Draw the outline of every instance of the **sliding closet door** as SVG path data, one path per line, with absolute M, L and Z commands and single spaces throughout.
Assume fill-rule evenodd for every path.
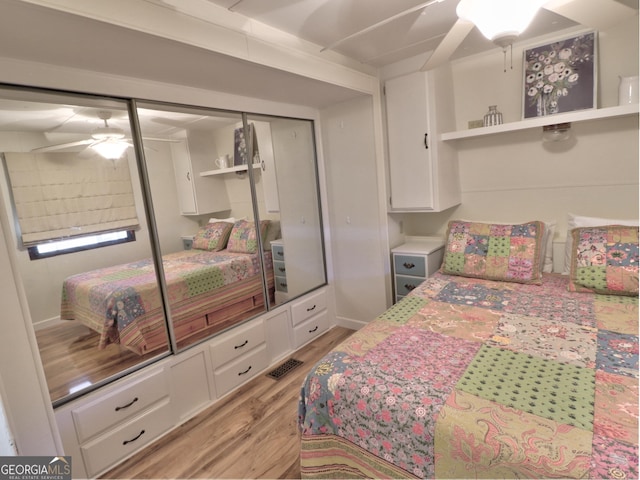
M 0 218 L 3 232 L 20 275 L 39 349 L 52 402 L 56 405 L 97 387 L 169 352 L 165 315 L 154 262 L 140 171 L 132 141 L 127 102 L 117 100 L 14 89 L 0 89 L 0 150 L 2 154 Z M 151 341 L 155 348 L 146 348 Z
M 251 189 L 253 164 L 253 130 L 244 128 L 241 113 L 151 103 L 139 102 L 136 109 L 143 141 L 146 169 L 148 173 L 153 211 L 157 228 L 168 302 L 170 327 L 178 349 L 191 345 L 264 312 L 266 307 L 260 251 L 262 242 L 257 232 Z M 269 222 L 260 222 L 260 230 L 265 236 Z
M 265 240 L 266 264 L 273 266 L 275 282 L 275 304 L 283 303 L 310 291 L 326 283 L 325 263 L 313 122 L 308 120 L 250 115 L 247 123 L 255 125 L 257 147 L 259 151 L 260 169 L 256 170 L 256 195 L 260 218 L 269 220 L 271 224 L 277 226 Z

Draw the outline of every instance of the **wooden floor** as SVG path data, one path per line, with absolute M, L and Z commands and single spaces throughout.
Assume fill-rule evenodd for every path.
M 277 381 L 262 374 L 239 389 L 101 477 L 110 479 L 193 478 L 300 478 L 299 459 L 299 440 L 297 426 L 297 403 L 301 384 L 308 371 L 324 354 L 354 332 L 346 328 L 336 327 L 294 354 L 292 357 L 305 362 Z

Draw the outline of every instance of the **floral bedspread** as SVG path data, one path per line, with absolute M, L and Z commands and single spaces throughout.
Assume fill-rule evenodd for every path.
M 545 274 L 542 285 L 529 285 L 449 276 L 438 273 L 419 286 L 408 296 L 337 347 L 314 366 L 302 386 L 299 408 L 299 427 L 302 433 L 301 466 L 303 477 L 345 477 L 349 476 L 443 478 L 638 478 L 638 298 L 568 292 L 566 276 Z
M 79 320 L 102 335 L 98 347 L 103 348 L 111 343 L 118 343 L 137 348 L 144 342 L 144 331 L 164 329 L 164 314 L 153 261 L 149 259 L 98 269 L 68 277 L 63 284 L 61 306 L 61 319 Z M 258 275 L 260 271 L 259 257 L 255 254 L 229 253 L 225 250 L 217 252 L 198 250 L 188 250 L 169 254 L 163 256 L 163 266 L 170 305 L 183 304 L 186 315 L 199 307 L 199 299 L 221 287 Z

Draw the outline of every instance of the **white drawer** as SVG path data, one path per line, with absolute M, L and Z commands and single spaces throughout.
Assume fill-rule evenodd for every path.
M 239 357 L 262 343 L 266 342 L 266 337 L 263 320 L 259 319 L 237 327 L 215 338 L 210 344 L 210 348 L 213 368 L 215 369 L 234 359 Z
M 325 290 L 321 290 L 316 293 L 300 301 L 292 303 L 291 309 L 293 325 L 297 325 L 320 312 L 326 308 L 326 297 Z
M 72 410 L 72 414 L 79 442 L 81 443 L 101 432 L 131 417 L 164 397 L 168 396 L 168 389 L 163 370 L 156 370 L 154 373 L 113 392 L 102 395 L 97 399 Z
M 218 395 L 222 396 L 234 388 L 243 383 L 268 366 L 268 357 L 266 344 L 264 343 L 252 351 L 214 372 L 214 379 Z
M 325 331 L 326 331 L 329 325 L 328 316 L 328 312 L 325 310 L 308 320 L 294 327 L 294 346 L 297 348 L 311 340 Z
M 168 399 L 161 404 L 103 436 L 81 447 L 82 454 L 88 474 L 90 478 L 146 445 L 173 426 L 171 415 L 170 403 Z

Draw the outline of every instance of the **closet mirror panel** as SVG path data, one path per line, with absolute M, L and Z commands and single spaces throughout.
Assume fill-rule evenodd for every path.
M 274 285 L 272 268 L 262 269 L 261 242 L 258 238 L 251 183 L 261 189 L 260 176 L 252 173 L 259 167 L 256 143 L 250 137 L 255 134 L 251 125 L 246 130 L 240 113 L 181 106 L 138 102 L 136 111 L 140 126 L 155 221 L 157 228 L 168 302 L 168 310 L 171 329 L 178 351 L 266 311 L 265 297 L 273 297 Z M 259 224 L 264 239 L 268 235 L 271 222 L 261 218 Z M 267 277 L 267 289 L 263 284 Z
M 127 101 L 6 88 L 0 90 L 0 151 L 2 155 L 2 207 L 0 213 L 4 235 L 20 277 L 52 402 L 56 405 L 153 361 L 170 352 L 163 305 L 152 250 L 152 237 L 147 220 L 140 168 L 132 143 Z M 144 349 L 145 337 L 152 337 L 157 348 Z
M 248 115 L 248 123 L 255 126 L 260 168 L 256 171 L 261 181 L 259 218 L 268 219 L 279 227 L 265 242 L 265 251 L 270 252 L 273 265 L 275 284 L 275 293 L 272 305 L 284 303 L 321 286 L 326 283 L 325 257 L 322 227 L 315 143 L 314 124 L 309 120 L 257 115 Z

